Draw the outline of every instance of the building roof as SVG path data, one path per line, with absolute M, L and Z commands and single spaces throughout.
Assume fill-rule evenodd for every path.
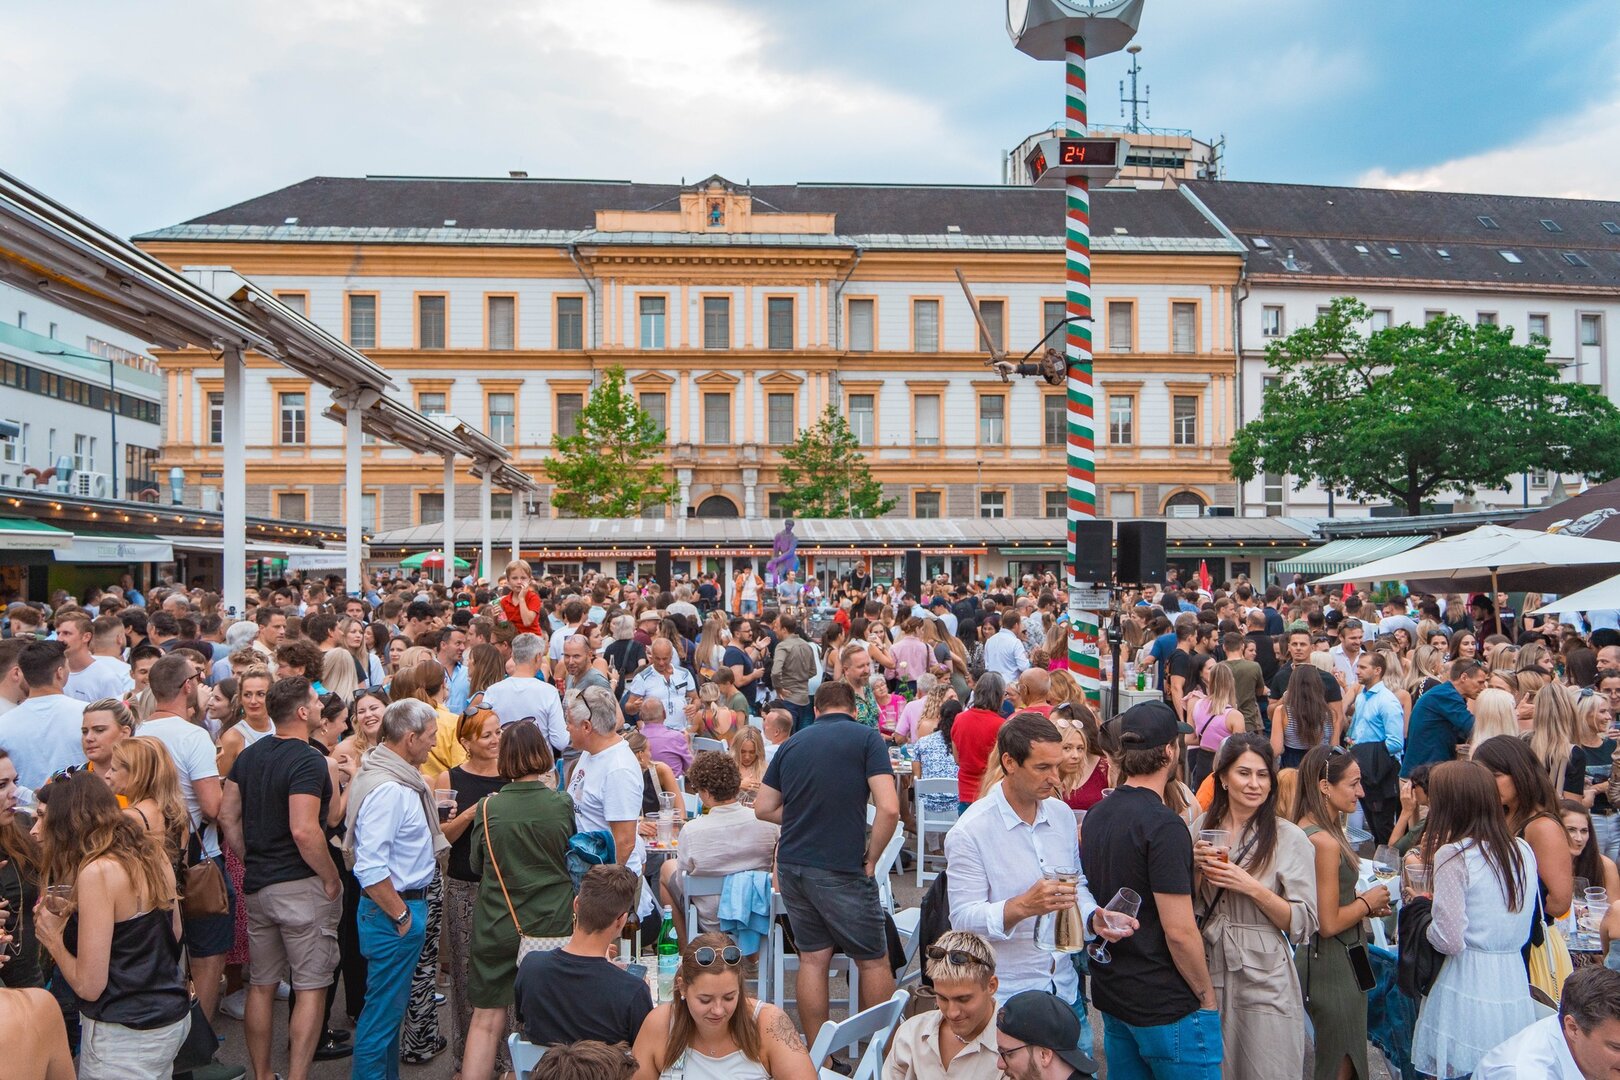
M 582 180 L 379 177 L 316 177 L 142 236 L 140 240 L 230 240 L 558 245 L 571 242 L 589 244 L 672 243 L 671 234 L 595 232 L 597 210 L 675 210 L 684 189 L 681 185 Z M 702 233 L 701 242 L 742 245 L 977 248 L 970 238 L 997 238 L 986 248 L 1060 250 L 1063 231 L 1063 190 L 1014 186 L 799 183 L 740 187 L 753 197 L 752 215 L 763 234 Z M 1220 230 L 1185 197 L 1165 190 L 1104 189 L 1093 193 L 1094 233 L 1100 250 L 1114 240 L 1166 239 L 1192 243 L 1187 251 L 1230 254 L 1236 251 Z M 771 214 L 834 213 L 836 234 L 770 233 Z
M 1249 275 L 1308 281 L 1321 278 L 1457 284 L 1611 290 L 1620 286 L 1620 202 L 1479 194 L 1228 181 L 1187 181 L 1180 184 L 1247 246 Z
M 109 365 L 115 365 L 112 373 L 118 392 L 162 402 L 164 398 L 164 382 L 162 377 L 94 354 L 56 339 L 29 331 L 8 323 L 0 322 L 0 355 L 20 361 L 35 364 L 44 363 L 59 373 L 66 372 L 80 376 L 85 380 L 99 385 L 108 382 Z

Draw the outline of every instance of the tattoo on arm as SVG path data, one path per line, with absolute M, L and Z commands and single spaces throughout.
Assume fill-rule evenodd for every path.
M 802 1052 L 807 1052 L 804 1044 L 797 1032 L 792 1021 L 785 1012 L 779 1011 L 769 1024 L 767 1030 L 768 1034 L 790 1049 Z

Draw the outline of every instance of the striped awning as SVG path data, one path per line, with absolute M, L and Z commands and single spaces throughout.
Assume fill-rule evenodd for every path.
M 1300 574 L 1312 576 L 1347 572 L 1367 563 L 1412 549 L 1428 541 L 1431 537 L 1424 535 L 1397 535 L 1382 537 L 1360 537 L 1335 540 L 1315 549 L 1272 564 L 1269 571 L 1278 574 Z

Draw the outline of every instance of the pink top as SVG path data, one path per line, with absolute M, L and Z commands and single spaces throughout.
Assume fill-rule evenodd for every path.
M 1199 739 L 1199 748 L 1216 752 L 1230 733 L 1226 721 L 1231 718 L 1229 714 L 1240 712 L 1234 708 L 1229 708 L 1221 714 L 1212 716 L 1210 700 L 1200 694 L 1191 707 L 1191 724 Z
M 917 739 L 917 727 L 926 704 L 926 698 L 921 697 L 907 703 L 902 710 L 893 730 L 894 734 L 903 735 L 908 743 L 915 743 Z

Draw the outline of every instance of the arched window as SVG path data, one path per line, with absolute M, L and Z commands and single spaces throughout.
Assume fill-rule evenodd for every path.
M 740 516 L 736 504 L 726 497 L 718 495 L 712 495 L 702 500 L 696 509 L 696 516 L 700 518 L 736 518 Z
M 1208 504 L 1198 492 L 1184 490 L 1174 494 L 1166 501 L 1164 513 L 1168 517 L 1199 517 Z

